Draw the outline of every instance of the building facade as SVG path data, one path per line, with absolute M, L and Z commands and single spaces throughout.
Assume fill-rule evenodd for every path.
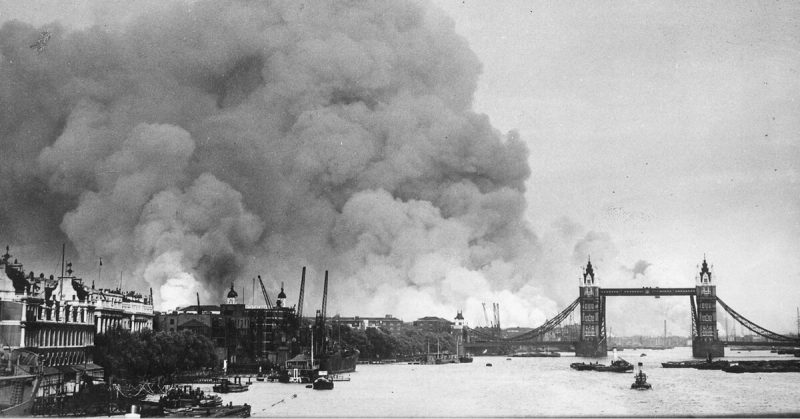
M 0 256 L 0 341 L 3 349 L 0 353 L 1 375 L 12 376 L 28 375 L 38 377 L 37 396 L 45 396 L 76 391 L 84 374 L 93 377 L 102 377 L 103 369 L 92 362 L 95 331 L 94 322 L 94 306 L 86 301 L 72 300 L 60 298 L 61 293 L 57 292 L 58 281 L 51 276 L 46 279 L 42 273 L 37 278 L 32 272 L 26 276 L 22 265 L 12 258 L 7 247 L 5 255 Z
M 347 326 L 354 329 L 366 330 L 368 328 L 383 328 L 392 332 L 399 331 L 403 325 L 403 321 L 394 317 L 391 314 L 387 314 L 383 317 L 362 317 L 358 316 L 350 317 L 345 317 L 337 315 L 330 318 L 329 321 L 332 325 L 340 325 Z
M 422 318 L 418 319 L 413 322 L 413 326 L 429 332 L 451 332 L 454 322 L 438 317 L 431 316 L 427 316 Z

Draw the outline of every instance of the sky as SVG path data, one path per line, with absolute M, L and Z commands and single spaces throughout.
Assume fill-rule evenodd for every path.
M 519 138 L 527 147 L 530 173 L 524 183 L 524 209 L 521 217 L 535 236 L 536 250 L 531 252 L 532 288 L 519 287 L 512 278 L 504 287 L 491 285 L 502 265 L 476 279 L 468 273 L 482 291 L 484 275 L 493 294 L 447 302 L 441 310 L 468 307 L 471 323 L 481 325 L 480 302 L 500 298 L 504 325 L 535 326 L 577 297 L 577 282 L 586 260 L 590 255 L 601 284 L 610 287 L 666 286 L 691 287 L 703 256 L 714 266 L 719 296 L 748 319 L 777 332 L 795 332 L 800 292 L 800 102 L 800 32 L 800 5 L 792 2 L 575 2 L 434 0 L 433 4 L 451 18 L 454 31 L 463 38 L 480 63 L 471 109 L 487 116 L 499 136 Z M 0 23 L 14 19 L 43 26 L 57 20 L 64 26 L 79 29 L 99 24 L 102 31 L 125 24 L 142 9 L 158 9 L 160 2 L 20 2 L 1 0 Z M 673 298 L 610 300 L 608 317 L 611 334 L 653 334 L 662 331 L 662 319 L 668 320 L 671 333 L 688 334 L 688 301 Z M 245 197 L 241 218 L 261 215 Z M 380 289 L 371 310 L 393 303 Z M 355 270 L 358 277 L 387 272 L 384 267 Z M 342 314 L 382 315 L 382 312 L 352 313 L 341 307 Z M 162 253 L 158 263 L 168 264 L 171 253 Z M 415 290 L 425 290 L 424 280 L 414 280 Z M 409 298 L 421 298 L 424 292 L 409 292 Z M 222 180 L 237 186 L 236 181 L 216 173 Z M 91 250 L 84 250 L 86 260 L 97 255 Z M 453 269 L 442 275 L 448 283 Z M 449 318 L 446 311 L 432 313 Z
M 527 183 L 527 216 L 539 232 L 546 232 L 561 216 L 592 230 L 608 233 L 617 251 L 615 258 L 598 264 L 602 282 L 609 286 L 632 286 L 638 282 L 655 285 L 692 286 L 697 265 L 705 254 L 718 275 L 718 295 L 742 314 L 765 327 L 792 331 L 800 292 L 800 89 L 800 6 L 792 2 L 546 2 L 516 1 L 496 2 L 439 0 L 435 3 L 454 17 L 457 32 L 467 38 L 483 65 L 474 108 L 489 115 L 500 130 L 517 129 L 530 148 L 532 174 Z M 646 277 L 635 281 L 612 272 L 618 264 L 633 266 L 638 259 L 650 262 Z

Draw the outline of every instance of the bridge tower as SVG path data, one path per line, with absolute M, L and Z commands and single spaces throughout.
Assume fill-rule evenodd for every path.
M 601 296 L 599 284 L 596 279 L 590 259 L 584 270 L 579 287 L 580 293 L 580 340 L 575 344 L 576 356 L 585 357 L 603 357 L 607 355 L 607 346 L 605 324 L 605 296 Z
M 693 331 L 692 348 L 694 358 L 719 357 L 724 357 L 724 345 L 719 341 L 717 325 L 716 302 L 716 287 L 713 277 L 713 273 L 704 257 L 699 273 L 696 278 L 696 290 L 695 297 L 697 301 L 697 312 L 694 317 L 696 320 L 696 330 Z

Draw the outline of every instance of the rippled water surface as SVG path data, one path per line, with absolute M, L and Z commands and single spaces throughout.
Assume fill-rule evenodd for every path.
M 663 369 L 660 362 L 691 359 L 691 348 L 677 348 L 670 350 L 622 351 L 618 355 L 633 363 L 641 361 L 653 387 L 650 391 L 631 391 L 632 373 L 621 374 L 571 370 L 570 362 L 595 361 L 566 355 L 556 358 L 476 357 L 473 364 L 427 365 L 359 365 L 350 382 L 336 382 L 333 391 L 308 390 L 305 385 L 254 382 L 249 392 L 221 395 L 226 402 L 251 404 L 255 417 L 308 417 L 471 416 L 566 416 L 589 415 L 614 416 L 626 415 L 649 416 L 695 415 L 782 414 L 800 412 L 800 373 L 731 374 L 720 371 L 702 371 L 691 369 Z M 726 350 L 727 359 L 793 359 L 764 351 L 741 352 Z M 611 357 L 597 361 L 607 364 Z

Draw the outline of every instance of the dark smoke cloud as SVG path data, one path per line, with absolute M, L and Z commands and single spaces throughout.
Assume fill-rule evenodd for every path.
M 652 264 L 644 260 L 638 260 L 631 269 L 624 266 L 622 268 L 631 273 L 633 279 L 636 279 L 638 275 L 645 278 L 648 267 L 652 266 Z
M 283 280 L 291 290 L 304 263 L 312 267 L 310 293 L 318 299 L 321 270 L 332 270 L 332 309 L 352 313 L 448 314 L 462 307 L 478 319 L 481 301 L 500 301 L 506 317 L 523 325 L 549 314 L 556 308 L 533 279 L 534 259 L 541 250 L 523 218 L 528 149 L 514 132 L 501 136 L 485 116 L 470 111 L 480 64 L 463 39 L 455 34 L 452 21 L 431 8 L 412 2 L 315 2 L 312 7 L 288 2 L 203 1 L 163 7 L 159 12 L 128 19 L 128 25 L 69 31 L 56 23 L 46 26 L 53 36 L 42 54 L 27 47 L 43 28 L 12 21 L 0 27 L 0 146 L 2 150 L 0 236 L 12 243 L 37 247 L 67 239 L 87 267 L 101 255 L 105 263 L 125 272 L 131 287 L 152 286 L 158 301 L 166 308 L 193 302 L 194 291 L 215 303 L 232 281 L 249 288 L 250 278 L 260 273 L 272 286 Z

